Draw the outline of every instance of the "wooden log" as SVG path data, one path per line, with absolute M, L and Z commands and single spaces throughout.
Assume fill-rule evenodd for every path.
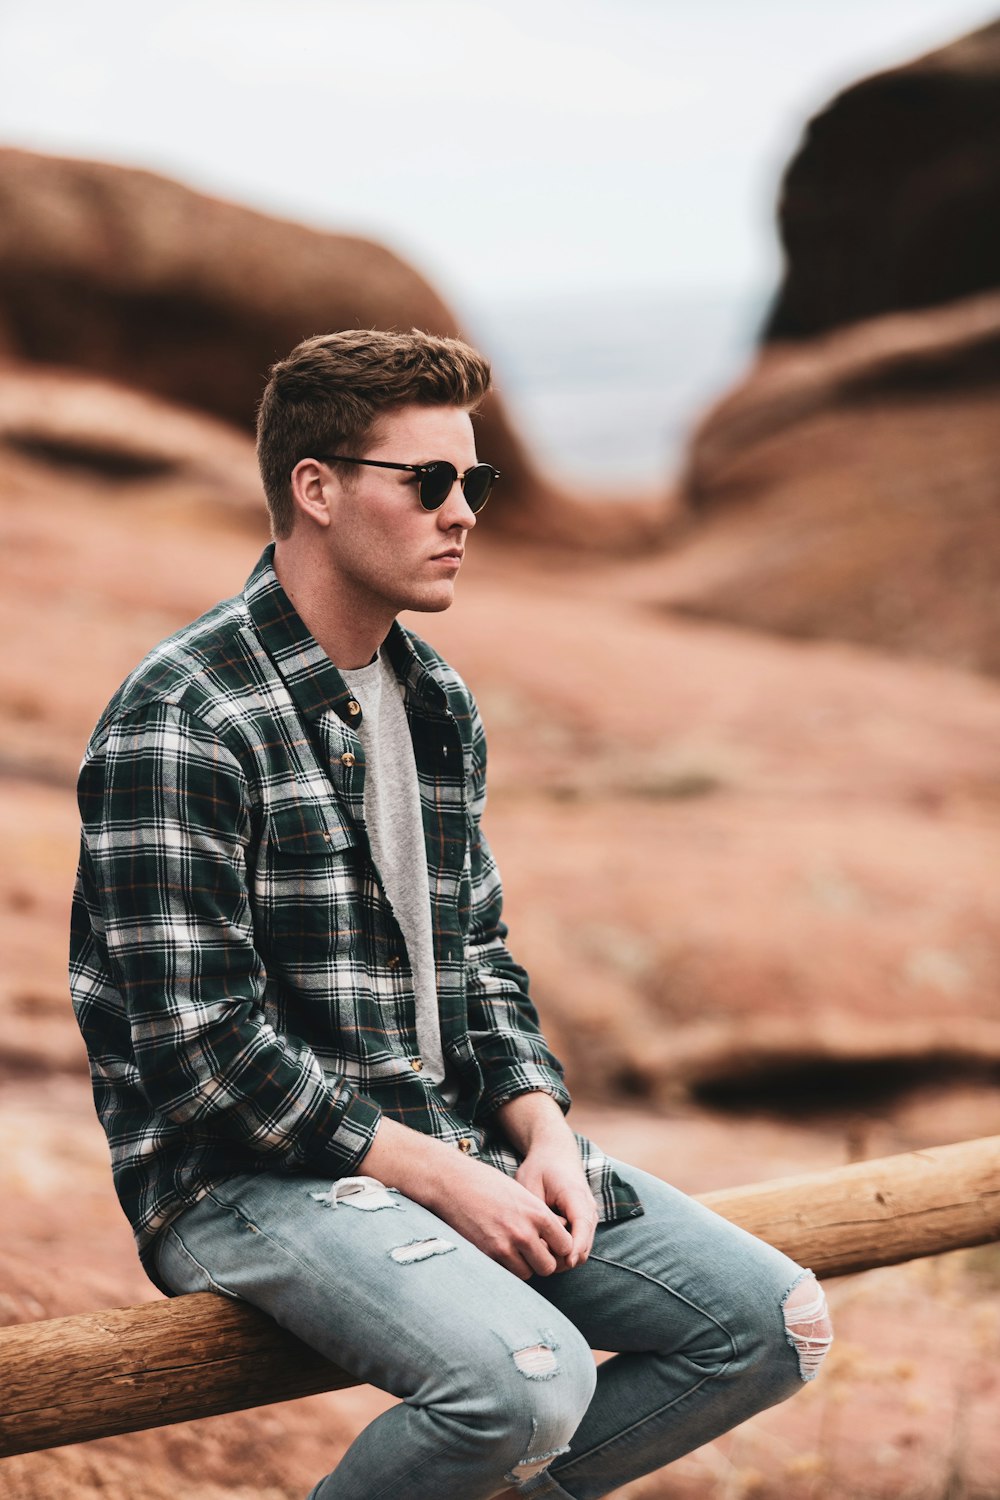
M 774 1245 L 821 1276 L 840 1276 L 1000 1239 L 1000 1135 L 859 1163 L 821 1173 L 811 1173 L 701 1196 L 702 1203 Z
M 354 1380 L 247 1305 L 205 1292 L 137 1306 L 0 1328 L 0 1457 L 218 1414 L 352 1385 Z M 822 1274 L 840 1275 L 1000 1239 L 1000 1136 L 709 1194 L 700 1201 Z

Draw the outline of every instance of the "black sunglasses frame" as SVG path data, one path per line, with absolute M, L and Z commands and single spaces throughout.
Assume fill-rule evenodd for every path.
M 456 480 L 461 484 L 463 493 L 471 510 L 477 514 L 485 507 L 495 484 L 500 477 L 500 472 L 490 465 L 481 461 L 461 474 L 449 460 L 437 460 L 427 464 L 413 464 L 355 458 L 342 455 L 320 454 L 316 458 L 324 462 L 341 462 L 411 472 L 420 476 L 418 492 L 422 508 L 428 511 L 438 510 L 446 501 Z M 466 482 L 470 476 L 487 470 L 490 478 L 482 499 L 475 505 L 466 491 Z M 429 488 L 431 479 L 439 479 L 447 474 L 451 475 L 441 496 L 428 499 L 425 495 L 425 484 Z

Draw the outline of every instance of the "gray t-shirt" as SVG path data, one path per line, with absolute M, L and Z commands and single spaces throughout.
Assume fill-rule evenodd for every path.
M 453 1078 L 447 1076 L 442 1052 L 432 929 L 430 895 L 417 773 L 402 687 L 387 657 L 381 654 L 367 666 L 352 670 L 338 670 L 363 711 L 358 731 L 366 756 L 364 813 L 374 860 L 405 941 L 415 989 L 417 1038 L 426 1076 L 442 1086 L 440 1091 L 450 1104 L 458 1097 Z

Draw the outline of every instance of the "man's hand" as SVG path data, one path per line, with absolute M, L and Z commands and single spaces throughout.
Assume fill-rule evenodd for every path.
M 571 1236 L 571 1248 L 557 1266 L 558 1270 L 570 1269 L 586 1260 L 590 1252 L 597 1223 L 597 1207 L 583 1168 L 575 1138 L 555 1100 L 547 1094 L 536 1092 L 517 1097 L 499 1108 L 497 1116 L 509 1138 L 524 1154 L 515 1178 L 564 1220 Z
M 526 1279 L 534 1274 L 545 1276 L 564 1268 L 573 1250 L 573 1240 L 566 1227 L 540 1196 L 521 1183 L 485 1163 L 462 1158 L 462 1165 L 470 1169 L 444 1205 L 435 1209 L 443 1218 L 485 1253 L 521 1279 Z
M 540 1196 L 510 1176 L 443 1143 L 383 1116 L 371 1148 L 354 1170 L 360 1175 L 371 1175 L 428 1208 L 485 1253 L 522 1280 L 533 1274 L 548 1275 L 564 1267 L 573 1250 L 573 1236 Z
M 582 1167 L 577 1146 L 571 1135 L 568 1149 L 562 1142 L 542 1142 L 529 1149 L 516 1174 L 516 1181 L 522 1184 L 564 1220 L 571 1238 L 571 1247 L 558 1266 L 559 1270 L 570 1269 L 584 1262 L 590 1253 L 597 1223 L 597 1206 Z

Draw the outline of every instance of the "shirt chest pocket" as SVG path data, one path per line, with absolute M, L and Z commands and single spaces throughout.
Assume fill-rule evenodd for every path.
M 271 809 L 266 816 L 257 870 L 258 923 L 268 935 L 271 948 L 287 949 L 276 956 L 292 962 L 306 960 L 321 961 L 335 953 L 349 951 L 357 928 L 362 877 L 362 856 L 353 831 L 334 806 L 305 802 L 285 804 Z

